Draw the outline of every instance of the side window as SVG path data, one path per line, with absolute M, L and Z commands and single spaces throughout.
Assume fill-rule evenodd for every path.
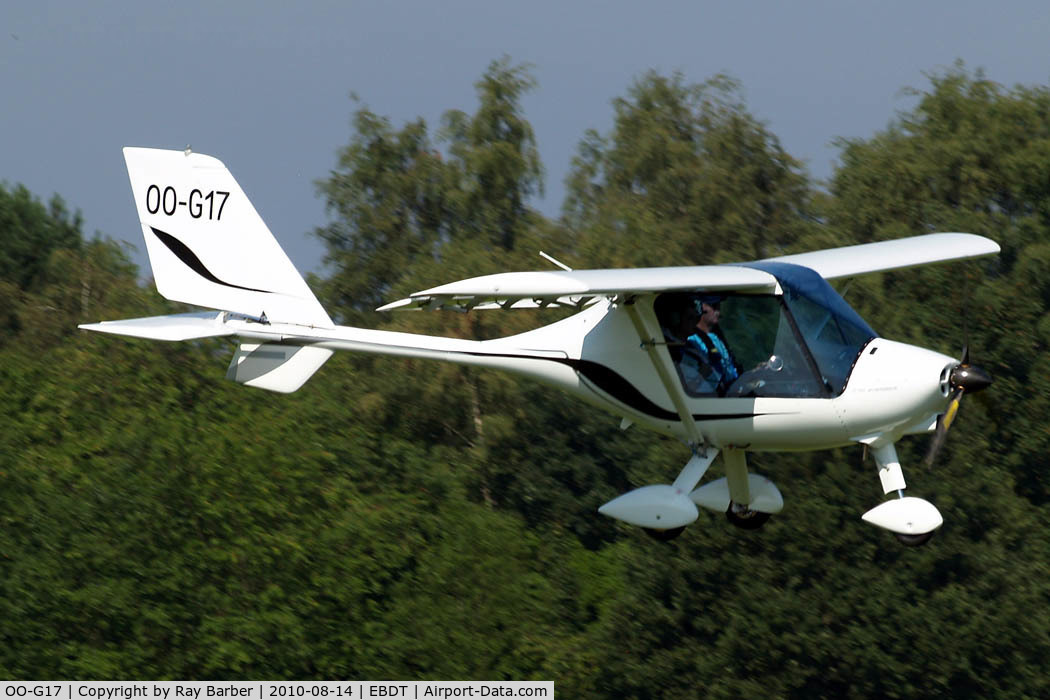
M 687 395 L 698 397 L 805 397 L 821 395 L 821 390 L 779 297 L 768 295 L 704 294 L 667 293 L 657 298 L 654 308 L 662 328 L 668 351 Z
M 775 352 L 778 337 L 782 332 L 781 310 L 778 298 L 771 296 L 731 296 L 723 302 L 720 323 L 721 330 L 727 341 L 732 343 L 735 358 L 745 371 L 769 359 Z

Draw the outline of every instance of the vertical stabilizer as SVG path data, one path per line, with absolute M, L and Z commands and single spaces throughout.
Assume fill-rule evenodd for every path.
M 257 317 L 265 316 L 270 321 L 331 328 L 330 319 L 224 164 L 213 157 L 189 152 L 129 147 L 123 149 L 134 197 L 158 291 L 170 300 Z

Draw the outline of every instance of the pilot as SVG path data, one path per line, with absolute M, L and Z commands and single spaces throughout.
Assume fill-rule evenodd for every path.
M 719 328 L 721 297 L 716 295 L 702 295 L 696 299 L 695 304 L 699 317 L 695 327 L 695 332 L 688 336 L 687 343 L 698 352 L 704 363 L 712 369 L 712 375 L 708 379 L 717 385 L 717 393 L 724 396 L 727 389 L 739 376 L 740 372 Z
M 697 302 L 691 295 L 683 298 L 669 294 L 663 296 L 660 301 L 664 302 L 658 312 L 667 347 L 687 393 L 691 395 L 712 394 L 716 392 L 717 382 L 716 372 L 707 363 L 706 355 L 700 353 L 695 344 L 689 341 L 690 334 L 694 333 L 700 320 L 700 315 Z

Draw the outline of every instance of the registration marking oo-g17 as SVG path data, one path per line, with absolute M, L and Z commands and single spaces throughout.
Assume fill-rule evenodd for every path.
M 174 216 L 183 207 L 193 219 L 220 220 L 226 203 L 230 194 L 228 191 L 214 191 L 203 192 L 198 189 L 192 189 L 187 196 L 181 197 L 174 187 L 152 184 L 147 188 L 145 205 L 147 211 L 151 214 L 162 213 L 167 216 Z

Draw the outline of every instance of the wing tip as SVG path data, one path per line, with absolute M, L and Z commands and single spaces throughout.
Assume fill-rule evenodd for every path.
M 376 312 L 386 312 L 401 309 L 415 305 L 419 309 L 419 303 L 424 300 L 411 298 L 406 298 L 391 302 L 376 308 Z

